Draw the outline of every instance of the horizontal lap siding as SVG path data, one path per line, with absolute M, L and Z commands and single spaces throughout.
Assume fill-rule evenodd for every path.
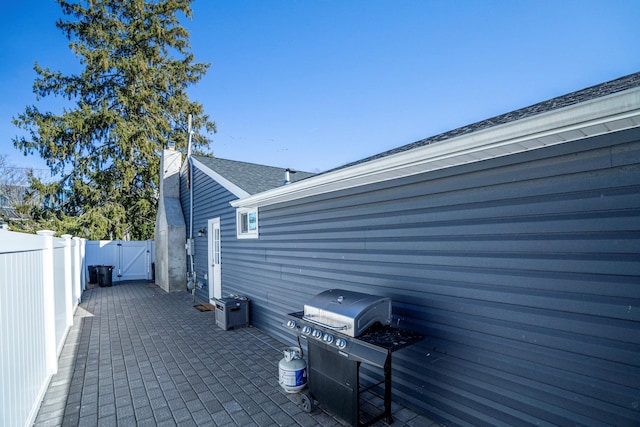
M 311 296 L 327 288 L 341 288 L 389 296 L 394 300 L 394 324 L 425 332 L 427 340 L 394 354 L 394 397 L 444 423 L 464 425 L 537 424 L 633 425 L 640 420 L 640 151 L 640 131 L 633 130 L 465 166 L 260 208 L 259 215 L 260 240 L 225 241 L 223 263 L 223 286 L 252 297 L 252 323 L 290 342 L 295 338 L 280 326 L 285 313 L 299 310 Z
M 194 167 L 193 192 L 194 207 L 193 218 L 193 233 L 195 245 L 194 263 L 197 279 L 202 286 L 196 290 L 198 296 L 208 300 L 209 294 L 207 277 L 208 273 L 208 235 L 198 238 L 198 230 L 204 229 L 208 231 L 208 219 L 220 217 L 222 240 L 221 250 L 223 270 L 224 275 L 225 249 L 226 243 L 235 240 L 235 209 L 230 206 L 229 202 L 238 198 L 198 169 Z M 190 191 L 187 187 L 185 177 L 181 176 L 181 203 L 187 227 L 187 235 L 190 231 Z M 223 276 L 223 295 L 230 293 L 224 289 L 225 281 Z
M 186 169 L 184 172 L 181 169 L 180 176 L 180 202 L 185 222 L 187 235 L 186 238 L 188 239 L 190 235 L 190 206 L 191 202 L 190 193 L 190 188 L 188 185 L 188 177 L 189 173 Z M 189 271 L 189 258 L 187 255 L 187 271 Z M 185 291 L 187 290 L 186 285 L 186 277 L 185 280 Z

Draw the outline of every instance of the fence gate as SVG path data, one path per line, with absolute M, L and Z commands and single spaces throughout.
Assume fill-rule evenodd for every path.
M 110 265 L 114 267 L 113 274 L 113 281 L 138 280 L 148 280 L 152 279 L 152 263 L 154 259 L 154 243 L 152 240 L 142 241 L 128 241 L 116 240 L 114 241 L 87 241 L 86 246 L 86 265 Z

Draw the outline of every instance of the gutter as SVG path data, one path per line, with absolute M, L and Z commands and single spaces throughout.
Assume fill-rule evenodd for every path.
M 253 208 L 271 205 L 317 195 L 395 179 L 528 151 L 604 134 L 640 127 L 640 86 L 631 89 L 489 128 L 429 145 L 423 146 L 333 171 L 230 202 L 234 208 L 248 207 Z

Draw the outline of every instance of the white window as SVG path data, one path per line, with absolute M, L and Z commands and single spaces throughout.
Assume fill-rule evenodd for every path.
M 241 239 L 248 238 L 259 238 L 258 229 L 258 212 L 257 208 L 238 208 L 236 212 L 237 230 L 237 238 Z

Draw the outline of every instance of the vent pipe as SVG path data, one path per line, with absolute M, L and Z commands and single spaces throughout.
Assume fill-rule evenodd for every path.
M 286 170 L 285 168 L 285 178 L 284 185 L 286 185 L 290 184 L 291 180 L 290 178 L 290 174 L 294 174 L 297 172 L 296 169 L 291 168 L 287 168 Z

